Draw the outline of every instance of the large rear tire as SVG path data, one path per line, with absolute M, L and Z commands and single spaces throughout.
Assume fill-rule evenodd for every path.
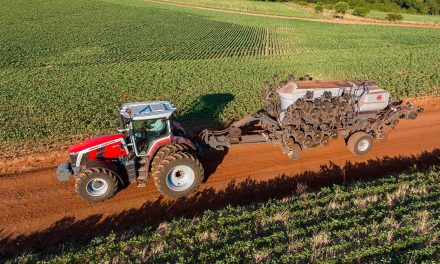
M 163 159 L 172 153 L 179 152 L 187 152 L 188 150 L 187 146 L 186 146 L 182 144 L 171 144 L 163 147 L 157 152 L 153 159 L 151 163 L 151 171 L 155 171 L 157 166 L 158 166 Z
M 112 197 L 116 192 L 118 188 L 118 180 L 115 174 L 108 170 L 100 168 L 88 168 L 83 171 L 77 176 L 75 185 L 76 191 L 81 199 L 87 202 L 92 203 L 96 203 L 104 201 Z
M 203 168 L 198 159 L 188 152 L 175 152 L 177 153 L 172 153 L 162 159 L 162 160 L 157 166 L 153 174 L 155 184 L 159 191 L 165 196 L 171 199 L 176 199 L 187 196 L 197 190 L 201 184 L 204 177 Z
M 362 131 L 359 131 L 354 133 L 348 138 L 347 145 L 348 148 L 353 154 L 358 155 L 363 155 L 367 153 L 371 150 L 373 143 L 373 138 L 371 135 L 367 133 Z

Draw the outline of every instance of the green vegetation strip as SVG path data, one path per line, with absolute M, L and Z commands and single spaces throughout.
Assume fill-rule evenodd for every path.
M 424 15 L 408 14 L 402 13 L 403 19 L 403 21 L 426 22 L 431 23 L 440 23 L 440 15 Z M 387 12 L 373 10 L 368 13 L 367 17 L 369 17 L 377 19 L 385 19 Z
M 250 0 L 181 0 L 158 0 L 161 2 L 179 4 L 194 6 L 227 10 L 245 12 L 255 13 L 259 14 L 278 15 L 302 18 L 320 18 L 323 16 L 314 12 L 312 8 L 307 8 L 296 3 L 283 1 L 277 2 L 270 2 L 266 1 L 262 2 Z
M 218 126 L 232 118 L 238 118 L 261 109 L 260 92 L 263 81 L 278 73 L 283 76 L 293 73 L 298 77 L 308 73 L 318 79 L 375 79 L 395 96 L 439 95 L 440 68 L 440 29 L 431 29 L 329 24 L 225 14 L 134 0 L 80 0 L 76 1 L 58 0 L 4 0 L 2 4 L 0 36 L 0 124 L 1 158 L 10 158 L 18 151 L 26 151 L 30 148 L 44 148 L 65 146 L 81 138 L 115 131 L 117 122 L 117 106 L 126 101 L 170 100 L 177 105 L 180 117 L 189 130 L 194 131 L 209 126 Z
M 122 235 L 112 233 L 106 236 L 97 237 L 88 244 L 82 245 L 71 244 L 63 246 L 63 252 L 53 255 L 49 252 L 22 255 L 11 263 L 25 263 L 39 261 L 51 263 L 116 263 L 113 261 L 138 263 L 142 262 L 163 263 L 225 263 L 274 262 L 290 263 L 303 262 L 416 262 L 438 260 L 440 255 L 440 167 L 433 167 L 428 170 L 385 177 L 369 182 L 357 182 L 348 186 L 333 185 L 314 192 L 300 191 L 295 195 L 281 199 L 275 199 L 265 202 L 241 206 L 231 206 L 215 211 L 205 211 L 199 216 L 190 219 L 180 218 L 154 226 L 148 226 L 141 230 Z

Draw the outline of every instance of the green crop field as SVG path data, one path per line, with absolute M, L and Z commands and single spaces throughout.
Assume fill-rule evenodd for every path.
M 439 94 L 440 66 L 440 29 L 325 24 L 314 22 L 296 21 L 203 11 L 135 0 L 73 0 L 5 0 L 1 2 L 0 26 L 0 134 L 2 159 L 11 157 L 14 153 L 31 149 L 65 146 L 78 139 L 116 130 L 117 106 L 126 101 L 169 100 L 176 104 L 183 123 L 192 131 L 208 125 L 220 125 L 228 120 L 259 110 L 262 106 L 259 96 L 262 83 L 276 73 L 285 76 L 290 73 L 300 76 L 310 74 L 317 79 L 374 79 L 398 97 Z
M 13 260 L 12 263 L 33 263 L 39 260 L 50 263 L 262 263 L 308 263 L 313 262 L 340 263 L 432 263 L 440 258 L 440 213 L 438 209 L 440 201 L 440 168 L 435 166 L 428 169 L 416 169 L 416 171 L 378 178 L 372 181 L 360 182 L 345 186 L 341 185 L 334 185 L 311 191 L 302 183 L 296 185 L 296 194 L 259 203 L 231 206 L 215 211 L 208 210 L 193 218 L 178 218 L 155 225 L 148 225 L 143 229 L 123 234 L 114 233 L 94 238 L 91 242 L 84 244 L 65 244 L 62 251 L 49 249 L 42 253 L 25 254 Z M 242 193 L 252 189 L 246 187 L 259 184 L 251 181 L 241 186 L 230 186 L 231 190 Z M 287 179 L 274 179 L 272 184 L 277 184 L 288 183 Z M 371 165 L 381 166 L 379 162 L 373 160 Z M 424 159 L 420 157 L 413 157 L 418 161 Z M 270 181 L 266 188 L 272 188 Z

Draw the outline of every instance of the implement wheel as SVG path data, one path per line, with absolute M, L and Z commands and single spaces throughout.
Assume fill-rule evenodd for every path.
M 188 152 L 175 152 L 177 153 L 172 153 L 162 159 L 153 172 L 154 181 L 156 186 L 161 193 L 171 199 L 176 199 L 187 196 L 197 190 L 202 182 L 204 177 L 204 173 L 203 168 L 198 159 Z
M 77 176 L 75 185 L 76 191 L 81 199 L 87 202 L 92 203 L 96 203 L 101 202 L 110 198 L 115 194 L 118 188 L 118 180 L 115 174 L 108 170 L 100 168 L 90 168 L 86 169 Z
M 295 160 L 299 160 L 301 157 L 301 146 L 297 143 L 296 143 L 292 140 L 291 139 L 288 145 L 289 149 L 289 151 L 287 155 L 290 159 Z
M 363 155 L 367 153 L 371 150 L 373 143 L 373 137 L 367 133 L 362 131 L 359 131 L 354 133 L 348 138 L 347 145 L 348 148 L 353 154 L 358 155 Z

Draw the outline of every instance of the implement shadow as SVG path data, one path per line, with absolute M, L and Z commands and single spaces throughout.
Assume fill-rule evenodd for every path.
M 264 201 L 274 198 L 281 198 L 295 193 L 299 184 L 306 185 L 312 190 L 317 190 L 325 186 L 336 184 L 347 183 L 358 180 L 369 181 L 387 176 L 394 173 L 421 171 L 425 170 L 434 165 L 440 165 L 440 149 L 436 149 L 430 152 L 424 152 L 418 155 L 387 157 L 380 159 L 372 159 L 364 162 L 354 163 L 348 162 L 342 167 L 332 163 L 321 165 L 319 171 L 308 171 L 294 175 L 281 175 L 273 179 L 261 182 L 249 178 L 239 184 L 232 180 L 224 190 L 216 191 L 210 187 L 190 197 L 171 202 L 160 196 L 157 200 L 144 203 L 140 208 L 127 210 L 104 218 L 100 215 L 93 215 L 81 220 L 70 217 L 66 217 L 56 222 L 48 229 L 35 232 L 29 235 L 5 236 L 0 240 L 0 257 L 4 259 L 20 255 L 24 252 L 37 251 L 44 253 L 56 253 L 62 250 L 60 243 L 73 242 L 80 244 L 89 241 L 93 236 L 105 234 L 112 230 L 119 233 L 127 232 L 134 233 L 146 225 L 150 225 L 154 227 L 161 222 L 178 217 L 193 217 L 201 214 L 206 210 L 213 210 L 221 208 L 227 205 L 242 205 Z

